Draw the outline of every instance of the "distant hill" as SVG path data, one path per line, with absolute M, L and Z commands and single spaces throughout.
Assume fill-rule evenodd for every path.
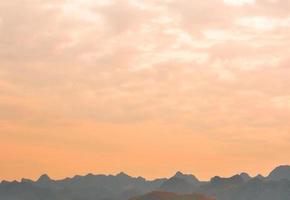
M 290 180 L 290 166 L 288 165 L 282 165 L 284 166 L 280 166 L 276 168 L 271 172 L 267 178 L 269 180 L 271 180 L 276 181 L 285 179 Z
M 192 193 L 194 187 L 200 183 L 198 179 L 194 176 L 189 174 L 184 174 L 180 172 L 177 172 L 174 176 L 163 182 L 161 186 L 160 185 L 160 190 L 169 192 L 185 194 L 188 193 Z
M 233 176 L 229 178 L 224 178 L 217 176 L 213 177 L 210 181 L 211 185 L 215 186 L 228 187 L 236 186 L 244 183 L 245 182 L 244 178 L 240 175 L 236 175 L 234 176 Z
M 46 174 L 42 175 L 37 181 L 32 181 L 28 179 L 24 179 L 20 182 L 10 182 L 4 181 L 0 185 L 0 200 L 126 200 L 134 196 L 147 193 L 160 188 L 161 184 L 167 179 L 158 179 L 151 181 L 149 181 L 141 177 L 132 177 L 124 173 L 120 173 L 115 176 L 111 175 L 97 175 L 89 174 L 85 176 L 76 176 L 72 178 L 68 178 L 61 180 L 53 180 Z
M 196 185 L 200 183 L 200 182 L 194 175 L 190 174 L 183 174 L 182 172 L 178 171 L 173 177 L 179 178 L 184 180 L 191 184 L 192 184 Z
M 290 200 L 290 180 L 271 181 L 258 177 L 252 178 L 246 182 L 241 175 L 235 175 L 235 176 L 228 178 L 215 177 L 211 179 L 211 181 L 200 186 L 195 188 L 195 192 L 203 193 L 203 194 L 214 197 L 218 200 Z
M 194 185 L 193 185 L 189 183 L 185 180 L 180 178 L 174 177 L 173 177 L 169 179 L 165 181 L 164 181 L 160 187 L 160 190 L 168 192 L 180 193 L 183 194 L 192 193 L 193 191 Z
M 244 181 L 248 181 L 252 179 L 252 177 L 248 174 L 244 172 L 240 174 L 240 175 Z
M 29 183 L 23 183 L 13 182 L 11 183 L 4 183 L 0 184 L 0 199 L 3 200 L 63 200 L 62 195 L 58 194 L 49 188 L 41 188 L 33 185 Z
M 23 178 L 21 182 L 13 181 L 2 181 L 0 184 L 0 200 L 129 200 L 127 199 L 136 200 L 209 200 L 211 196 L 217 200 L 290 200 L 290 167 L 286 165 L 275 168 L 266 178 L 261 175 L 252 178 L 246 173 L 238 174 L 228 178 L 216 176 L 209 181 L 199 181 L 195 176 L 178 172 L 169 179 L 163 178 L 152 180 L 147 180 L 141 177 L 132 177 L 122 172 L 116 175 L 100 175 L 88 174 L 84 176 L 75 176 L 71 178 L 66 178 L 62 180 L 54 180 L 45 174 L 41 176 L 35 181 Z M 195 195 L 197 194 L 205 194 L 203 195 Z
M 131 200 L 215 200 L 204 195 L 200 194 L 196 194 L 180 195 L 168 192 L 164 192 L 156 191 L 148 194 L 137 197 L 130 199 Z

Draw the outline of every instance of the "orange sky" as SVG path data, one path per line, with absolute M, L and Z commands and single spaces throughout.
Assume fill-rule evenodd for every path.
M 201 179 L 207 179 L 215 175 L 228 176 L 244 171 L 254 175 L 261 173 L 265 175 L 278 164 L 290 164 L 290 37 L 290 2 L 282 0 L 149 0 L 13 0 L 0 2 L 0 179 L 36 178 L 44 172 L 57 179 L 77 174 L 98 173 L 113 174 L 124 171 L 133 176 L 141 175 L 148 178 L 170 176 L 178 170 L 194 174 Z

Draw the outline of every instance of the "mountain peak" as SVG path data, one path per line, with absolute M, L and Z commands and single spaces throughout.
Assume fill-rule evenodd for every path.
M 129 175 L 124 172 L 121 172 L 116 175 L 118 177 L 131 177 Z
M 254 179 L 263 180 L 267 179 L 266 178 L 260 174 L 258 174 L 258 175 L 254 177 Z
M 234 176 L 227 178 L 225 178 L 218 176 L 213 177 L 210 181 L 210 183 L 214 184 L 215 185 L 238 185 L 244 183 L 244 181 L 245 181 L 241 175 L 234 175 Z
M 182 172 L 178 171 L 177 171 L 174 176 L 176 177 L 184 175 Z
M 88 177 L 93 177 L 95 175 L 91 173 L 89 173 L 85 176 Z
M 184 180 L 191 184 L 198 184 L 199 182 L 199 181 L 194 175 L 190 174 L 185 174 L 179 171 L 178 170 L 172 178 L 179 178 Z
M 38 179 L 37 182 L 46 182 L 51 181 L 50 177 L 46 174 L 41 175 Z
M 251 177 L 248 173 L 242 172 L 240 175 L 244 181 L 248 181 L 252 178 Z
M 21 183 L 32 183 L 33 181 L 29 179 L 23 178 L 21 179 Z
M 279 180 L 286 179 L 290 180 L 290 166 L 288 165 L 282 165 L 277 167 L 268 175 L 270 176 L 266 177 L 270 180 L 276 181 Z
M 2 180 L 1 183 L 2 184 L 10 184 L 10 182 L 6 180 Z

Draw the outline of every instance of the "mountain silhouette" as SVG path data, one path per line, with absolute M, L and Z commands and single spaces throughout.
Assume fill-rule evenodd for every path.
M 254 179 L 265 180 L 268 179 L 260 174 L 258 174 L 258 175 L 253 178 Z
M 240 174 L 240 175 L 244 181 L 248 181 L 252 179 L 252 177 L 248 174 L 244 172 Z
M 288 165 L 283 165 L 281 166 L 280 166 L 276 168 L 271 172 L 267 178 L 267 179 L 271 180 L 276 181 L 284 179 L 286 179 L 290 180 L 290 166 Z
M 50 183 L 53 181 L 47 174 L 44 174 L 40 176 L 36 182 L 39 183 L 43 184 Z
M 182 172 L 178 171 L 173 177 L 179 178 L 187 181 L 188 183 L 197 185 L 198 184 L 201 182 L 193 175 L 191 174 L 183 174 Z
M 84 176 L 75 176 L 72 178 L 66 178 L 62 180 L 52 180 L 49 176 L 45 174 L 39 177 L 37 181 L 28 182 L 26 181 L 18 182 L 14 181 L 14 182 L 3 181 L 0 185 L 0 199 L 7 200 L 49 200 L 59 200 L 57 199 L 66 200 L 126 200 L 134 196 L 142 194 L 158 189 L 166 179 L 158 179 L 149 181 L 141 177 L 132 177 L 124 173 L 120 173 L 115 176 L 111 175 L 98 175 L 88 174 Z
M 290 189 L 289 166 L 284 165 L 276 168 L 270 173 L 268 177 L 263 177 L 262 174 L 252 178 L 247 173 L 241 173 L 228 178 L 216 176 L 207 181 L 199 181 L 195 176 L 178 172 L 170 178 L 161 178 L 153 180 L 147 180 L 142 177 L 133 177 L 123 172 L 116 175 L 100 175 L 88 174 L 84 176 L 77 175 L 71 178 L 67 178 L 60 180 L 53 180 L 46 174 L 42 175 L 35 181 L 27 179 L 22 179 L 21 182 L 15 181 L 2 181 L 0 184 L 0 200 L 130 200 L 175 200 L 179 199 L 188 200 L 208 200 L 210 196 L 218 200 L 290 200 Z M 195 194 L 204 194 L 199 196 Z
M 169 180 L 164 181 L 160 187 L 160 190 L 163 191 L 177 193 L 191 193 L 196 185 L 200 184 L 199 180 L 194 176 L 190 174 L 183 174 L 182 172 L 178 171 L 175 175 L 168 179 Z
M 162 183 L 161 187 L 160 185 L 160 190 L 163 191 L 177 193 L 191 193 L 193 191 L 194 185 L 181 178 L 175 177 L 173 177 L 169 179 Z
M 227 186 L 239 185 L 245 182 L 244 178 L 240 175 L 235 175 L 229 178 L 222 178 L 218 176 L 213 177 L 210 181 L 210 182 L 212 185 L 221 186 L 225 186 L 229 187 Z
M 195 192 L 199 192 L 209 196 L 215 197 L 218 200 L 290 200 L 290 181 L 286 180 L 273 182 L 273 181 L 262 180 L 257 178 L 254 178 L 246 182 L 237 184 L 236 183 L 218 186 L 217 185 L 213 186 L 212 183 L 207 183 L 206 187 L 197 188 Z

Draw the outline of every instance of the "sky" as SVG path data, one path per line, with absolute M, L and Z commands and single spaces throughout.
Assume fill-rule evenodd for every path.
M 18 180 L 23 177 L 35 179 L 45 172 L 53 178 L 59 179 L 77 174 L 114 174 L 123 171 L 133 176 L 141 176 L 151 179 L 158 177 L 169 177 L 177 171 L 193 174 L 204 181 L 215 175 L 228 176 L 245 171 L 254 176 L 259 173 L 266 175 L 277 165 L 290 164 L 290 0 L 78 0 L 10 0 L 0 2 L 0 180 Z

